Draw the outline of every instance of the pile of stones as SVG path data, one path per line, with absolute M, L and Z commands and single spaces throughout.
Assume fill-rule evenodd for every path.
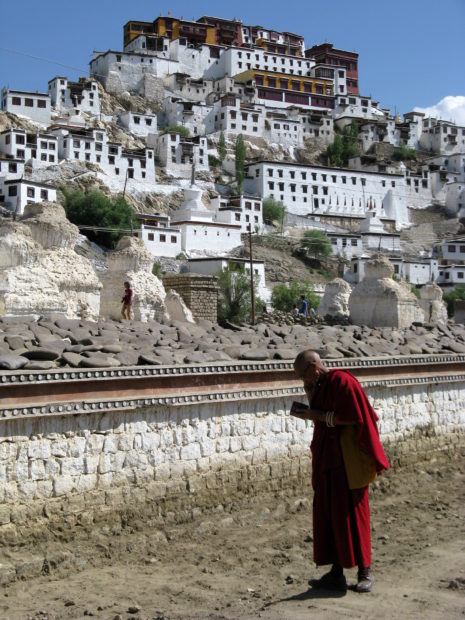
M 49 369 L 63 367 L 98 368 L 141 365 L 167 365 L 218 362 L 230 360 L 293 360 L 299 351 L 308 348 L 318 351 L 323 358 L 336 359 L 355 357 L 450 353 L 465 353 L 465 326 L 449 322 L 446 326 L 412 325 L 409 329 L 377 328 L 350 325 L 304 324 L 271 324 L 261 323 L 254 326 L 225 328 L 207 321 L 200 321 L 196 324 L 173 321 L 158 322 L 118 321 L 103 321 L 95 322 L 49 316 L 34 322 L 5 317 L 0 320 L 0 368 L 5 370 L 28 369 Z

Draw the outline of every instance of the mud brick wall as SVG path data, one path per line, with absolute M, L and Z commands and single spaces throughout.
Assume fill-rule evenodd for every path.
M 289 416 L 290 397 L 255 398 L 246 395 L 240 399 L 198 404 L 192 401 L 176 405 L 152 405 L 133 410 L 91 411 L 87 414 L 35 416 L 0 420 L 0 543 L 15 542 L 31 535 L 36 536 L 55 524 L 65 522 L 66 526 L 118 519 L 129 513 L 147 514 L 152 518 L 186 520 L 201 512 L 228 506 L 235 500 L 272 492 L 288 495 L 297 490 L 309 491 L 311 466 L 309 447 L 313 431 L 312 423 Z M 458 457 L 465 446 L 465 382 L 418 385 L 403 387 L 367 387 L 367 391 L 380 416 L 379 427 L 386 450 L 393 466 L 410 466 L 419 462 Z
M 183 274 L 170 275 L 163 277 L 163 284 L 166 290 L 173 289 L 180 295 L 193 314 L 195 320 L 204 319 L 217 323 L 217 305 L 218 293 L 217 278 L 213 276 L 187 273 Z

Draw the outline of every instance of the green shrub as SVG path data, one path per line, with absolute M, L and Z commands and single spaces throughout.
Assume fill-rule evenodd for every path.
M 160 264 L 156 262 L 154 262 L 152 268 L 152 274 L 156 276 L 157 278 L 161 278 L 162 274 L 162 269 Z
M 274 221 L 282 222 L 284 216 L 285 208 L 283 203 L 274 199 L 274 198 L 270 196 L 264 200 L 262 204 L 263 208 L 263 219 L 265 223 L 270 224 Z
M 107 248 L 114 248 L 120 238 L 131 233 L 132 229 L 137 226 L 137 220 L 134 211 L 122 196 L 115 199 L 110 198 L 95 190 L 85 195 L 81 190 L 69 191 L 64 187 L 60 187 L 65 199 L 64 206 L 68 219 L 78 226 L 92 226 L 99 228 L 111 229 L 102 231 L 94 230 L 84 230 L 87 237 L 92 241 Z
M 188 128 L 184 126 L 180 125 L 172 125 L 167 127 L 162 130 L 162 133 L 176 133 L 180 135 L 182 137 L 186 138 L 190 137 L 190 132 Z
M 352 120 L 351 124 L 345 126 L 341 134 L 336 134 L 334 138 L 333 143 L 328 146 L 326 151 L 326 155 L 332 165 L 340 167 L 347 165 L 349 159 L 357 156 L 361 153 L 358 141 L 358 125 L 356 121 Z
M 308 281 L 300 282 L 292 281 L 290 282 L 276 285 L 273 289 L 271 297 L 271 305 L 277 310 L 286 312 L 290 312 L 295 304 L 297 306 L 301 295 L 304 295 L 310 307 L 317 309 L 320 303 L 320 299 L 314 292 L 313 285 Z
M 415 160 L 416 158 L 416 153 L 415 149 L 407 147 L 405 143 L 401 142 L 400 146 L 395 149 L 393 153 L 393 158 L 398 161 Z
M 210 167 L 218 167 L 221 163 L 220 159 L 219 159 L 215 156 L 211 154 L 209 154 L 208 157 L 208 162 Z
M 317 230 L 305 230 L 301 243 L 301 246 L 307 251 L 309 255 L 313 256 L 315 259 L 320 260 L 329 256 L 332 252 L 330 239 L 321 231 Z
M 220 134 L 218 146 L 218 154 L 220 162 L 223 162 L 227 154 L 227 150 L 225 138 L 223 131 Z
M 465 300 L 465 285 L 457 285 L 456 287 L 449 291 L 443 293 L 443 299 L 447 305 L 448 316 L 453 318 L 454 314 L 454 304 L 455 300 Z
M 226 320 L 236 323 L 242 323 L 251 319 L 252 312 L 250 275 L 245 270 L 243 266 L 236 263 L 230 263 L 227 267 L 217 273 L 219 291 L 217 312 L 218 314 L 218 322 L 220 323 Z M 256 314 L 264 303 L 256 294 L 254 298 Z M 259 283 L 259 279 L 255 274 L 254 279 L 254 291 L 256 291 Z

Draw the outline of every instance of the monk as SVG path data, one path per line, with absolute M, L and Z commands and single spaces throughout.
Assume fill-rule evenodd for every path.
M 295 358 L 294 367 L 297 378 L 302 380 L 310 407 L 295 402 L 290 412 L 301 419 L 314 421 L 314 432 L 311 445 L 312 461 L 314 560 L 317 566 L 331 564 L 331 569 L 319 579 L 311 582 L 314 587 L 333 589 L 347 589 L 347 584 L 343 569 L 358 566 L 358 579 L 354 590 L 361 593 L 371 591 L 374 583 L 371 558 L 370 517 L 368 495 L 368 486 L 376 476 L 389 468 L 389 464 L 380 442 L 376 421 L 377 417 L 357 379 L 347 370 L 327 369 L 317 353 L 306 349 Z

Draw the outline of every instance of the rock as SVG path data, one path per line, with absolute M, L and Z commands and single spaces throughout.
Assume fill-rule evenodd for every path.
M 51 349 L 43 347 L 37 347 L 33 349 L 24 353 L 24 357 L 25 357 L 31 360 L 56 360 L 61 355 L 58 351 Z
M 68 365 L 72 366 L 73 367 L 79 367 L 81 363 L 81 361 L 85 359 L 84 357 L 76 353 L 72 352 L 64 352 L 62 355 L 61 359 Z
M 130 350 L 126 350 L 120 352 L 115 355 L 115 358 L 120 362 L 122 366 L 136 366 L 139 362 L 139 353 Z
M 29 362 L 28 358 L 19 355 L 9 354 L 0 355 L 0 368 L 11 370 L 16 370 L 21 368 L 25 366 Z
M 318 309 L 318 315 L 324 317 L 341 318 L 345 318 L 349 316 L 349 298 L 352 290 L 349 284 L 341 278 L 337 278 L 327 284 L 326 283 L 325 291 L 322 300 Z
M 56 368 L 57 364 L 53 361 L 49 360 L 30 360 L 24 367 L 25 370 L 46 370 Z
M 97 368 L 116 367 L 122 365 L 117 359 L 112 357 L 89 353 L 89 357 L 82 357 L 79 365 L 80 367 Z
M 163 363 L 160 358 L 157 355 L 153 354 L 145 353 L 147 354 L 141 354 L 138 359 L 138 363 L 141 365 L 162 365 Z
M 355 286 L 349 298 L 350 318 L 355 325 L 366 325 L 371 327 L 384 326 L 406 328 L 416 321 L 423 322 L 424 314 L 420 308 L 416 298 L 410 290 L 410 286 L 405 282 L 395 282 L 392 278 L 394 268 L 387 258 L 382 257 L 367 261 L 365 268 L 365 279 Z
M 294 349 L 277 348 L 272 357 L 275 359 L 290 360 L 294 360 L 298 352 Z
M 241 354 L 240 359 L 247 360 L 253 360 L 262 361 L 270 359 L 270 352 L 265 349 L 253 349 L 251 348 Z

